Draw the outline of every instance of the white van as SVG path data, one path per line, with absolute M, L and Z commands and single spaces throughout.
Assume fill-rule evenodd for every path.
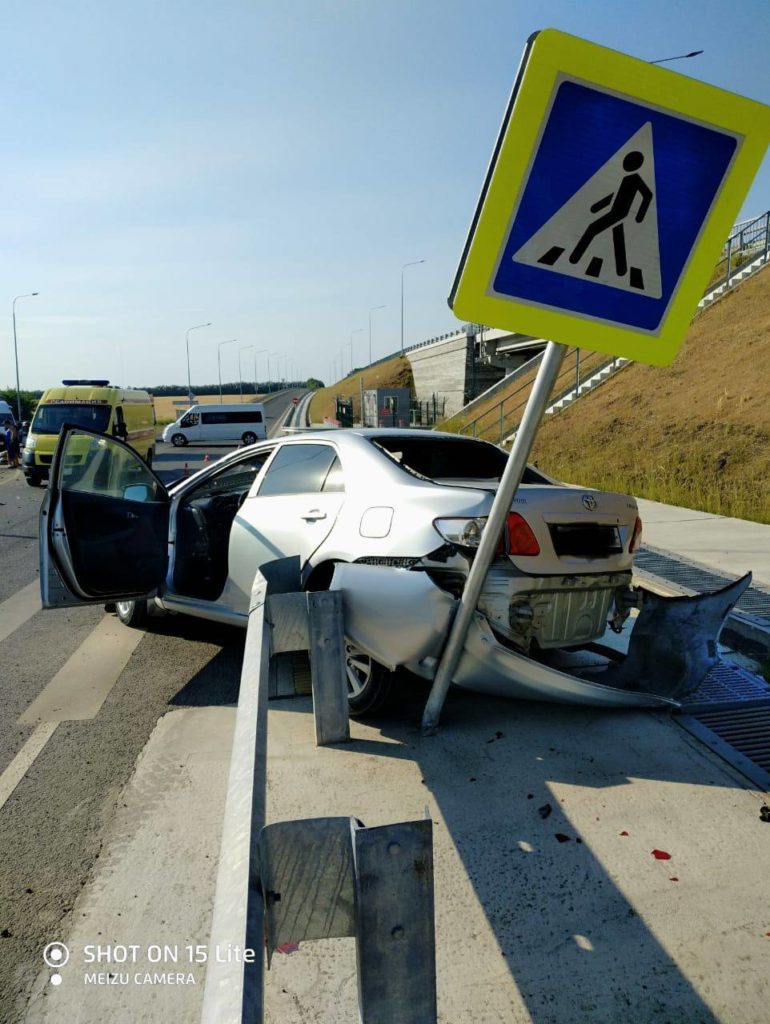
M 266 438 L 265 411 L 262 403 L 240 403 L 236 404 L 194 404 L 174 422 L 165 427 L 162 437 L 163 441 L 181 447 L 191 443 L 222 443 L 238 441 L 248 446 Z

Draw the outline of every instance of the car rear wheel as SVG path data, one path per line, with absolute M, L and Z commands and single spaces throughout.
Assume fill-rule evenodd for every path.
M 394 674 L 363 653 L 346 640 L 345 644 L 349 710 L 351 717 L 361 717 L 378 711 L 385 707 L 390 697 Z
M 181 447 L 186 446 L 188 442 L 186 436 L 180 433 L 175 433 L 171 438 L 171 443 L 176 447 Z
M 245 446 L 249 446 L 255 444 L 257 440 L 257 435 L 253 432 L 245 432 L 242 436 L 242 441 Z
M 29 486 L 37 487 L 41 485 L 42 481 L 39 476 L 30 474 L 25 476 L 26 481 Z
M 119 601 L 115 603 L 115 612 L 122 623 L 132 628 L 143 628 L 146 623 L 148 616 L 147 601 L 143 599 L 136 601 Z

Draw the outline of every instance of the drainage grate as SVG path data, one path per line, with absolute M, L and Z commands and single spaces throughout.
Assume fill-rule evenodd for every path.
M 696 716 L 685 714 L 677 716 L 677 721 L 689 732 L 708 746 L 763 790 L 770 790 L 770 701 L 759 707 L 742 707 L 701 712 Z
M 770 685 L 761 678 L 727 661 L 720 661 L 713 667 L 696 692 L 688 697 L 682 704 L 682 710 L 691 714 L 741 704 L 758 702 L 770 706 Z
M 674 718 L 678 723 L 762 789 L 770 789 L 770 685 L 762 679 L 737 666 L 722 660 L 711 671 L 696 692 L 683 703 L 681 710 Z
M 718 590 L 736 578 L 644 545 L 634 558 L 636 567 L 697 593 Z M 747 614 L 770 620 L 770 588 L 755 584 L 748 588 L 737 603 L 737 608 Z

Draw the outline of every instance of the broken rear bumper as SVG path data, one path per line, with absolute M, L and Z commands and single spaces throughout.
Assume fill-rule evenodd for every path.
M 750 581 L 750 574 L 716 593 L 671 599 L 652 597 L 639 614 L 625 660 L 587 678 L 561 671 L 502 646 L 480 612 L 474 615 L 452 683 L 464 688 L 493 695 L 610 707 L 677 707 L 684 696 L 694 691 L 718 659 L 716 639 L 727 614 Z M 454 597 L 437 587 L 426 573 L 387 567 L 340 563 L 336 568 L 330 589 L 342 591 L 345 633 L 349 640 L 379 663 L 391 669 L 402 665 L 426 679 L 433 679 L 458 602 Z

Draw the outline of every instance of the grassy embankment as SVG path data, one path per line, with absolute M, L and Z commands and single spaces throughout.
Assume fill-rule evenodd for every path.
M 335 398 L 353 399 L 354 422 L 360 421 L 360 390 L 378 387 L 413 387 L 412 371 L 408 359 L 399 355 L 378 364 L 358 370 L 332 385 L 318 390 L 311 401 L 309 411 L 310 423 L 315 424 L 322 424 L 325 418 L 333 419 L 335 414 Z
M 764 271 L 740 286 L 696 319 L 675 362 L 666 369 L 635 364 L 542 425 L 532 458 L 548 472 L 567 481 L 626 492 L 680 506 L 770 523 L 770 271 Z

